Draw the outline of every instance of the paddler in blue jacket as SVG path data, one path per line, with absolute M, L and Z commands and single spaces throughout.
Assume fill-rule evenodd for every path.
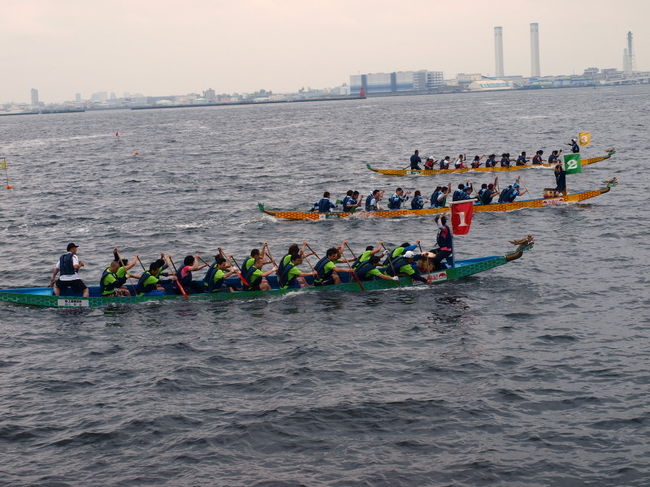
M 567 145 L 571 147 L 572 154 L 573 153 L 578 153 L 580 152 L 580 148 L 575 138 L 572 138 L 570 143 L 567 143 Z
M 436 215 L 434 220 L 439 230 L 436 238 L 436 242 L 439 248 L 435 252 L 436 256 L 432 259 L 435 266 L 434 269 L 444 269 L 447 267 L 442 262 L 443 259 L 453 264 L 453 259 L 452 255 L 453 251 L 453 239 L 451 231 L 447 224 L 447 220 L 445 215 Z
M 415 150 L 414 154 L 410 157 L 410 169 L 413 170 L 419 170 L 421 169 L 420 164 L 422 162 L 420 157 L 419 154 L 419 150 Z
M 330 193 L 327 191 L 325 191 L 322 198 L 314 204 L 311 211 L 317 211 L 320 213 L 328 213 L 332 209 L 336 208 L 336 204 L 330 200 Z
M 264 243 L 261 253 L 259 249 L 252 249 L 250 253 L 250 257 L 244 260 L 242 267 L 242 284 L 245 290 L 250 291 L 266 291 L 272 289 L 265 278 L 277 270 L 274 266 L 270 271 L 263 272 L 262 270 L 263 266 L 273 262 L 264 259 L 266 247 L 268 246 L 268 243 Z
M 202 283 L 194 282 L 193 279 L 192 272 L 205 268 L 208 264 L 195 264 L 200 258 L 199 254 L 195 254 L 194 256 L 189 255 L 184 258 L 183 266 L 178 271 L 177 280 L 182 286 L 186 293 L 196 293 L 205 292 Z M 180 287 L 176 285 L 174 287 L 177 292 L 180 293 Z

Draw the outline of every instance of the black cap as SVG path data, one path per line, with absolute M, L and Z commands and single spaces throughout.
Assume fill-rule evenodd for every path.
M 71 242 L 67 246 L 67 251 L 69 251 L 73 248 L 78 248 L 78 245 L 75 244 Z

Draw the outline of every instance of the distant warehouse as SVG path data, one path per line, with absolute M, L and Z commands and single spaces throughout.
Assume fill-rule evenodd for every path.
M 365 95 L 398 93 L 419 92 L 428 92 L 437 90 L 443 86 L 443 71 L 436 71 L 421 70 L 417 71 L 403 71 L 388 73 L 370 73 L 350 76 L 350 94 L 354 95 L 367 94 Z

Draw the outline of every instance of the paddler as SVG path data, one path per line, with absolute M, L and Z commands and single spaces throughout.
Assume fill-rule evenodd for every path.
M 424 169 L 427 170 L 433 170 L 434 166 L 437 162 L 438 161 L 435 161 L 433 157 L 432 158 L 431 156 L 427 158 L 424 164 Z
M 236 271 L 232 269 L 225 257 L 219 254 L 214 256 L 215 261 L 209 268 L 203 280 L 204 291 L 209 293 L 224 292 L 230 292 L 232 289 L 225 284 L 225 279 L 236 273 Z
M 361 264 L 367 261 L 372 257 L 381 252 L 383 248 L 383 242 L 379 242 L 376 247 L 371 246 L 367 246 L 364 252 L 362 252 L 360 256 L 355 260 L 352 266 L 354 268 L 358 267 Z
M 542 156 L 544 151 L 542 150 L 538 150 L 535 155 L 532 159 L 532 164 L 535 165 L 541 165 L 544 161 Z
M 570 143 L 565 144 L 571 147 L 572 154 L 573 153 L 578 153 L 580 152 L 580 148 L 575 138 L 572 138 Z
M 415 244 L 411 244 L 408 242 L 403 243 L 398 247 L 388 252 L 388 255 L 385 260 L 383 266 L 390 266 L 391 261 L 403 255 L 408 251 L 412 251 L 418 248 L 421 243 L 418 239 Z
M 165 261 L 161 258 L 151 263 L 147 271 L 143 272 L 136 285 L 136 290 L 137 296 L 142 296 L 143 294 L 155 291 L 165 291 L 165 285 L 169 286 L 177 278 L 173 275 L 170 279 L 164 280 L 160 278 L 163 274 L 163 270 L 165 266 Z
M 409 199 L 410 191 L 404 192 L 402 188 L 398 187 L 393 194 L 389 197 L 387 205 L 389 209 L 394 210 L 398 210 L 401 208 L 401 204 Z
M 419 170 L 421 169 L 420 164 L 422 162 L 420 157 L 419 154 L 419 150 L 415 150 L 413 155 L 410 158 L 410 169 L 413 170 Z
M 377 211 L 380 198 L 381 198 L 381 190 L 375 189 L 366 197 L 365 206 L 365 211 Z
M 522 151 L 521 153 L 516 160 L 516 166 L 523 166 L 527 164 L 528 158 L 525 151 Z
M 433 259 L 434 269 L 443 269 L 448 268 L 442 262 L 443 259 L 449 263 L 453 262 L 452 252 L 453 254 L 453 240 L 451 230 L 447 224 L 447 220 L 445 215 L 436 215 L 434 220 L 439 230 L 436 239 L 438 247 L 435 251 L 435 256 Z
M 401 275 L 408 276 L 414 281 L 419 281 L 425 283 L 429 283 L 420 273 L 419 269 L 412 264 L 421 256 L 415 254 L 413 251 L 409 250 L 403 254 L 391 260 L 390 264 L 386 268 L 386 272 L 391 276 L 397 277 Z
M 79 277 L 78 272 L 81 268 L 85 266 L 84 262 L 79 260 L 77 253 L 78 246 L 72 242 L 67 245 L 67 253 L 61 255 L 58 261 L 52 271 L 51 284 L 53 287 L 53 294 L 58 297 L 62 291 L 65 296 L 69 289 L 77 293 L 81 293 L 83 297 L 89 297 L 89 291 L 87 287 Z M 59 278 L 56 279 L 57 274 L 59 274 Z
M 336 267 L 336 263 L 343 262 L 349 262 L 355 259 L 342 258 L 342 246 L 338 248 L 333 247 L 327 250 L 326 255 L 318 261 L 314 267 L 316 274 L 317 274 L 314 280 L 314 286 L 323 286 L 335 284 L 340 284 L 341 280 L 338 274 L 341 273 L 349 273 L 353 272 L 352 268 L 342 268 Z
M 342 201 L 342 212 L 351 212 L 355 211 L 360 204 L 358 201 L 359 197 L 359 192 L 355 191 L 349 190 L 346 195 Z
M 486 160 L 485 163 L 485 167 L 495 167 L 497 163 L 496 160 L 496 155 L 494 154 L 490 154 Z
M 124 286 L 128 276 L 128 272 L 135 264 L 139 256 L 136 254 L 132 259 L 130 264 L 124 264 L 124 260 L 113 260 L 107 268 L 103 272 L 100 281 L 100 292 L 102 297 L 117 296 L 130 296 L 131 294 L 127 287 Z M 115 248 L 115 253 L 118 253 Z
M 252 249 L 250 253 L 250 257 L 245 260 L 242 266 L 242 284 L 247 291 L 266 291 L 271 289 L 266 277 L 276 271 L 275 267 L 265 272 L 262 271 L 263 266 L 272 262 L 264 259 L 265 251 L 268 244 L 264 243 L 263 248 L 264 252 L 262 252 L 258 249 Z
M 556 187 L 555 189 L 556 193 L 561 193 L 565 196 L 567 196 L 566 179 L 566 172 L 564 168 L 564 164 L 558 159 L 556 164 L 554 168 L 554 173 L 556 181 Z
M 316 210 L 320 213 L 328 213 L 332 209 L 336 208 L 336 204 L 330 200 L 330 193 L 327 191 L 325 191 L 322 198 L 318 202 L 314 203 L 311 211 L 316 211 Z
M 383 272 L 385 269 L 380 268 L 380 256 L 373 256 L 362 263 L 355 268 L 355 275 L 362 281 L 369 281 L 378 279 L 391 280 L 398 280 L 399 276 L 391 276 Z
M 205 263 L 199 265 L 195 264 L 200 258 L 198 253 L 193 256 L 189 255 L 184 258 L 183 265 L 178 271 L 177 280 L 182 286 L 187 294 L 204 292 L 202 283 L 193 281 L 192 271 L 196 271 L 205 268 L 209 264 Z M 181 294 L 180 287 L 175 285 L 174 287 L 177 293 Z
M 308 272 L 304 272 L 298 267 L 303 261 L 303 257 L 299 254 L 296 255 L 292 256 L 288 263 L 283 266 L 282 271 L 278 270 L 277 272 L 278 284 L 283 289 L 299 287 L 306 287 L 307 283 L 304 278 L 308 276 L 315 276 L 317 271 Z
M 473 160 L 471 164 L 471 167 L 474 168 L 479 168 L 481 163 L 481 159 L 482 157 L 478 155 L 476 155 Z
M 446 187 L 439 187 L 440 189 L 437 188 L 432 195 L 431 200 L 431 208 L 444 208 L 446 205 L 446 200 L 448 195 L 451 191 L 451 183 Z
M 551 164 L 557 163 L 560 159 L 559 158 L 559 153 L 562 151 L 554 150 L 553 150 L 551 155 L 550 155 L 548 159 L 548 163 Z
M 492 204 L 491 203 L 494 197 L 499 194 L 496 188 L 498 178 L 495 178 L 494 182 L 489 184 L 483 183 L 482 188 L 478 193 L 478 203 L 484 205 Z
M 417 210 L 419 209 L 423 209 L 424 207 L 424 200 L 419 190 L 416 190 L 414 194 L 413 198 L 411 202 L 411 209 Z

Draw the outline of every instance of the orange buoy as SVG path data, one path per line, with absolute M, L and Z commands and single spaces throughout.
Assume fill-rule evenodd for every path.
M 13 185 L 8 185 L 7 184 L 6 189 L 13 189 Z
M 139 155 L 139 152 L 134 152 L 133 155 Z

